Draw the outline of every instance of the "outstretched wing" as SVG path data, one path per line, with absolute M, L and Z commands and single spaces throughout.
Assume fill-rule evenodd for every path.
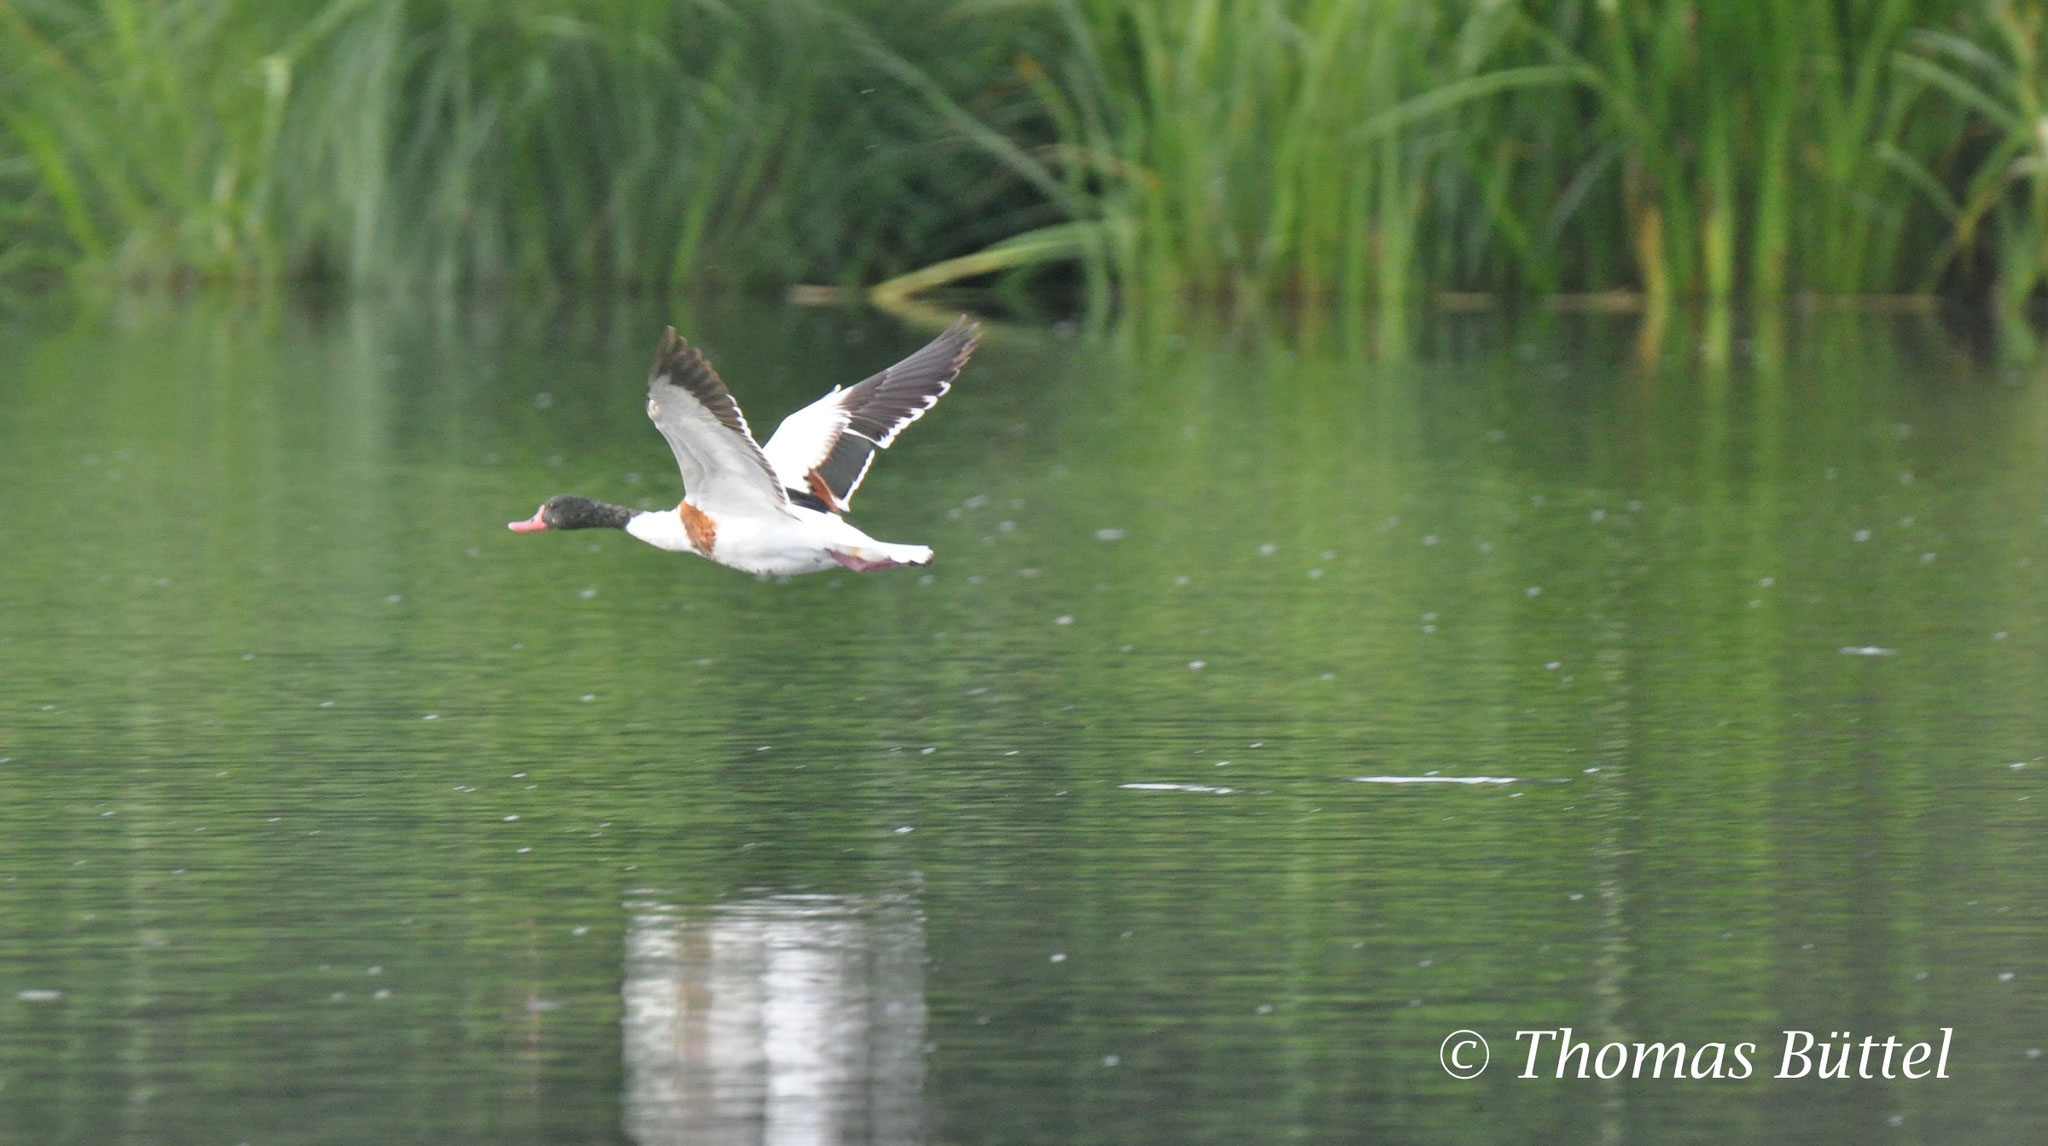
M 669 327 L 662 338 L 650 376 L 648 414 L 670 445 L 678 463 L 689 500 L 700 509 L 715 514 L 768 515 L 787 513 L 788 498 L 753 436 L 738 405 L 707 359 Z
M 977 343 L 980 328 L 962 317 L 933 341 L 896 364 L 852 386 L 837 389 L 786 418 L 761 450 L 781 484 L 801 494 L 808 494 L 832 512 L 844 511 L 864 477 L 877 449 L 888 447 L 903 428 L 918 419 L 945 394 Z

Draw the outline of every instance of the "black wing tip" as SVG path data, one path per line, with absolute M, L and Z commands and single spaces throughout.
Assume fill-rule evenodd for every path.
M 976 348 L 983 332 L 981 324 L 962 314 L 938 336 L 904 361 L 884 372 L 884 386 L 890 381 L 907 382 L 914 386 L 936 384 L 938 395 L 944 394 Z M 914 365 L 920 366 L 903 375 L 896 373 Z
M 963 314 L 941 335 L 941 340 L 952 340 L 953 348 L 950 369 L 945 373 L 948 385 L 961 370 L 977 347 L 983 332 L 982 325 Z
M 940 336 L 940 340 L 958 340 L 959 348 L 956 365 L 963 365 L 967 358 L 977 346 L 983 332 L 981 324 L 962 313 Z
M 665 327 L 659 343 L 650 375 L 656 379 L 668 374 L 671 384 L 679 384 L 681 368 L 690 365 L 693 359 L 701 359 L 701 355 L 677 331 L 673 324 Z

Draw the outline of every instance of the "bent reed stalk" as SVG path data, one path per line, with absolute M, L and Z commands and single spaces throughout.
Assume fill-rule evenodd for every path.
M 1076 284 L 1096 315 L 1117 307 L 1407 306 L 1437 293 L 1638 292 L 1654 310 L 1682 297 L 1769 302 L 1795 294 L 1974 289 L 2017 316 L 2048 280 L 2048 73 L 2040 7 L 2003 0 L 1770 0 L 1729 6 L 1682 0 L 924 0 L 592 0 L 478 5 L 377 0 L 17 0 L 0 11 L 0 281 L 280 283 L 300 279 L 525 285 L 882 284 L 885 296 L 952 282 Z

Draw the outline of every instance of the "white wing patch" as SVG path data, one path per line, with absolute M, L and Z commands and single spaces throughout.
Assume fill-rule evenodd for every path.
M 786 516 L 789 504 L 781 485 L 752 436 L 735 401 L 703 355 L 668 328 L 660 347 L 649 381 L 648 415 L 670 445 L 681 472 L 688 501 L 713 516 Z
M 979 327 L 962 318 L 921 349 L 901 361 L 851 387 L 838 388 L 786 418 L 762 450 L 769 464 L 784 487 L 812 495 L 833 512 L 845 510 L 871 465 L 875 450 L 888 447 L 903 428 L 924 415 L 947 391 L 978 341 Z
M 836 386 L 829 394 L 785 418 L 762 450 L 782 485 L 799 490 L 808 490 L 808 474 L 826 458 L 849 424 L 850 416 L 844 405 L 845 389 Z

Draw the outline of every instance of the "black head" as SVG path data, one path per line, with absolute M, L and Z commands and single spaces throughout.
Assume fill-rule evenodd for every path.
M 525 521 L 508 523 L 508 528 L 519 533 L 548 530 L 572 530 L 594 528 L 623 528 L 635 512 L 625 507 L 576 495 L 555 495 L 542 504 L 534 517 Z

